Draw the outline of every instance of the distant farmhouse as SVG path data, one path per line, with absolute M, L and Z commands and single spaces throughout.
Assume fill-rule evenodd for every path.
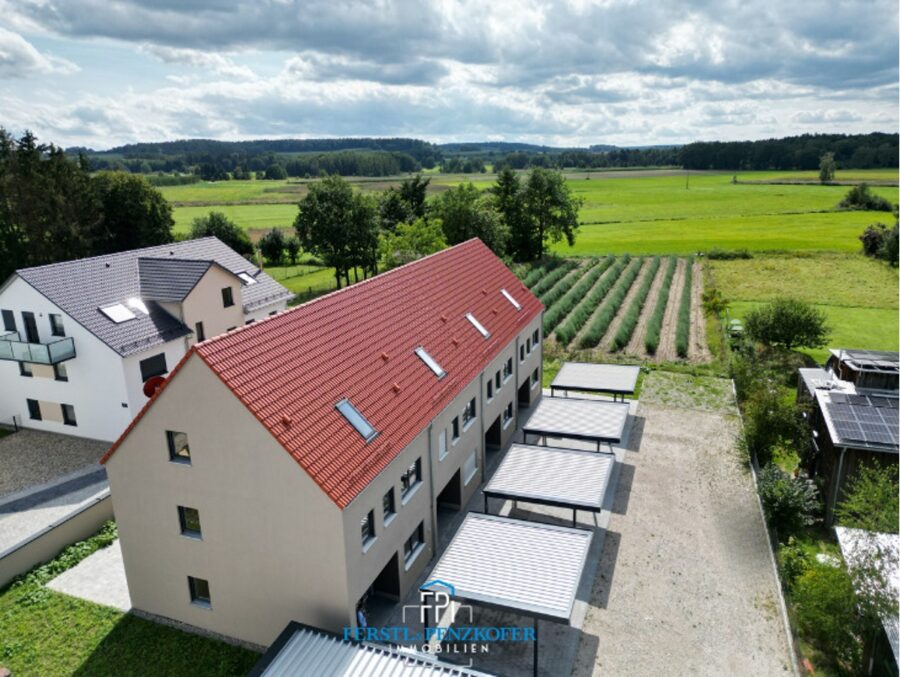
M 336 632 L 357 622 L 357 609 L 377 595 L 396 601 L 408 592 L 434 553 L 439 522 L 456 514 L 481 485 L 487 456 L 512 439 L 520 409 L 540 399 L 542 358 L 541 325 L 543 305 L 479 240 L 472 240 L 193 347 L 105 458 L 131 599 L 136 610 L 258 645 L 269 646 L 291 620 Z
M 18 270 L 0 287 L 0 383 L 0 423 L 12 423 L 36 429 L 110 441 L 117 438 L 151 395 L 154 385 L 174 367 L 194 343 L 284 310 L 292 293 L 216 238 L 204 238 L 113 254 Z
M 831 525 L 835 506 L 842 498 L 848 479 L 854 476 L 861 465 L 879 464 L 897 467 L 900 450 L 898 446 L 898 387 L 900 383 L 900 356 L 895 352 L 859 350 L 831 350 L 825 368 L 799 369 L 798 401 L 810 404 L 809 422 L 816 451 L 814 466 L 809 469 L 812 475 L 823 478 L 826 523 Z

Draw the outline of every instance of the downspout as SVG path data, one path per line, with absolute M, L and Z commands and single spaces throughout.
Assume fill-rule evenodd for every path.
M 843 467 L 844 456 L 847 450 L 847 447 L 842 447 L 834 485 L 833 488 L 833 494 L 831 502 L 831 506 L 829 512 L 829 525 L 834 523 L 834 511 L 836 507 L 837 498 L 841 483 L 842 465 Z
M 428 428 L 428 484 L 430 512 L 432 519 L 431 539 L 432 543 L 432 559 L 436 558 L 438 549 L 437 543 L 438 527 L 433 480 L 434 466 L 432 437 L 433 427 L 433 419 Z
M 487 477 L 486 456 L 485 429 L 485 415 L 486 409 L 484 375 L 484 368 L 479 375 L 479 394 L 478 399 L 480 410 L 480 438 L 479 442 L 480 452 L 480 465 L 482 472 L 482 477 L 480 485 L 485 485 Z M 461 486 L 460 491 L 464 488 Z

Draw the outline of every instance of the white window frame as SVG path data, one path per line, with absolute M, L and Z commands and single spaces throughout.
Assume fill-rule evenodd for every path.
M 463 465 L 464 481 L 464 485 L 466 485 L 478 474 L 478 459 L 477 448 L 469 455 Z M 472 466 L 469 470 L 470 459 L 472 462 Z
M 424 347 L 420 346 L 414 349 L 414 352 L 435 375 L 439 380 L 444 378 L 447 374 L 447 373 L 430 354 L 426 351 Z
M 504 297 L 513 305 L 516 311 L 520 311 L 522 308 L 521 304 L 514 298 L 512 296 L 505 288 L 501 288 L 501 292 Z
M 449 448 L 447 444 L 447 432 L 446 427 L 439 432 L 438 438 L 438 443 L 439 461 L 443 461 L 449 453 Z
M 467 313 L 465 317 L 485 339 L 490 339 L 491 333 L 476 319 L 472 313 Z

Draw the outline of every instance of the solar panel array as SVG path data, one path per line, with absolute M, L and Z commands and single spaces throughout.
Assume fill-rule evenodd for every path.
M 895 398 L 837 393 L 831 393 L 828 411 L 835 429 L 842 441 L 849 441 L 898 446 L 898 427 L 900 427 L 900 415 L 898 415 L 898 400 Z

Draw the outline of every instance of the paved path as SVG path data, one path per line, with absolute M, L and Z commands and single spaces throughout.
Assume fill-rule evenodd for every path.
M 53 481 L 89 466 L 95 466 L 110 445 L 106 442 L 40 431 L 24 429 L 16 433 L 0 437 L 0 497 L 32 487 Z
M 733 414 L 642 403 L 637 412 L 644 422 L 640 445 L 626 455 L 590 606 L 584 625 L 575 675 L 790 675 L 790 660 L 784 626 L 778 611 L 777 584 L 767 550 L 767 541 L 750 474 L 740 462 L 734 443 L 738 424 Z
M 64 572 L 46 584 L 51 589 L 93 602 L 126 611 L 132 607 L 127 585 L 121 551 L 120 543 L 117 539 L 113 544 L 97 551 L 72 568 Z

